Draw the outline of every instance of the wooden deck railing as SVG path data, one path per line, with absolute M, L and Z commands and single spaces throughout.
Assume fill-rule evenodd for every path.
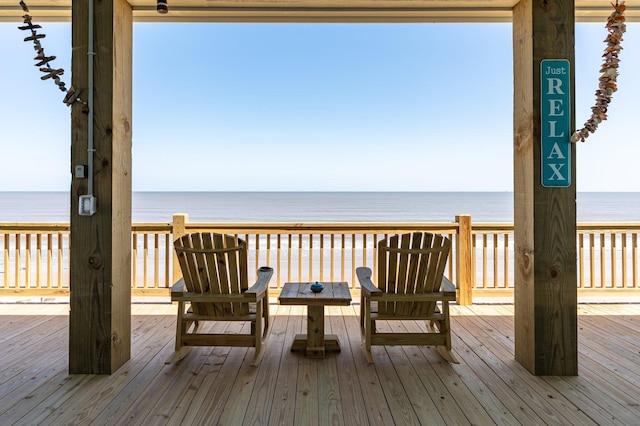
M 132 295 L 166 295 L 170 286 L 180 275 L 179 267 L 174 263 L 172 240 L 186 233 L 204 231 L 237 234 L 248 241 L 250 262 L 254 270 L 263 265 L 271 266 L 276 270 L 270 286 L 274 295 L 286 281 L 347 281 L 356 290 L 355 268 L 359 266 L 377 267 L 376 249 L 378 240 L 390 234 L 415 231 L 425 231 L 445 234 L 454 242 L 447 273 L 458 284 L 460 304 L 471 304 L 473 296 L 512 296 L 514 282 L 513 223 L 472 223 L 468 215 L 456 216 L 454 222 L 428 223 L 189 223 L 185 215 L 175 215 L 172 224 L 137 223 L 132 226 Z M 66 295 L 69 291 L 69 224 L 0 223 L 0 242 L 3 252 L 0 262 L 0 295 L 26 295 L 39 296 Z M 579 223 L 578 228 L 577 248 L 578 292 L 600 294 L 629 292 L 640 296 L 638 273 L 638 238 L 640 223 Z

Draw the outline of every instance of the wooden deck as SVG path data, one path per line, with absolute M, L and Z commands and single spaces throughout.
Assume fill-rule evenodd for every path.
M 452 306 L 452 326 L 455 351 L 462 363 L 455 365 L 444 363 L 432 347 L 374 347 L 375 366 L 368 366 L 359 339 L 358 305 L 327 308 L 327 331 L 339 335 L 343 351 L 318 361 L 289 351 L 294 334 L 304 331 L 305 307 L 271 305 L 273 316 L 272 333 L 262 362 L 258 368 L 250 366 L 253 348 L 196 348 L 179 364 L 166 367 L 164 363 L 173 350 L 175 307 L 169 304 L 134 304 L 132 310 L 132 359 L 111 376 L 68 375 L 68 304 L 0 304 L 0 424 L 97 424 L 198 424 L 343 425 L 521 424 L 640 425 L 640 304 L 579 305 L 579 377 L 534 377 L 514 360 L 513 305 Z

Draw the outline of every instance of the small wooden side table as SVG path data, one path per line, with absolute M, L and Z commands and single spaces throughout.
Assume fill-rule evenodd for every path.
M 303 351 L 308 358 L 324 358 L 327 352 L 340 352 L 340 343 L 337 336 L 333 334 L 325 335 L 324 330 L 325 326 L 324 319 L 324 307 L 329 305 L 334 306 L 349 306 L 352 300 L 347 282 L 323 282 L 324 289 L 316 294 L 310 289 L 312 282 L 293 282 L 284 284 L 279 299 L 280 305 L 306 305 L 308 310 L 307 325 L 307 334 L 296 334 L 290 351 Z

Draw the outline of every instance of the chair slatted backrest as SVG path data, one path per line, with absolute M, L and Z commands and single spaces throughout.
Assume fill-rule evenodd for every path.
M 446 237 L 429 233 L 417 233 L 395 235 L 381 241 L 378 246 L 378 272 L 377 285 L 384 292 L 394 294 L 413 294 L 437 292 L 440 288 L 451 246 L 451 241 Z M 380 302 L 377 310 L 380 314 L 401 316 L 422 315 L 432 315 L 435 309 L 435 302 Z
M 196 233 L 183 236 L 174 242 L 174 246 L 181 268 L 187 291 L 194 293 L 222 295 L 227 294 L 239 294 L 248 289 L 247 246 L 245 241 L 235 236 L 210 233 Z M 248 303 L 208 303 L 198 302 L 192 304 L 193 313 L 203 315 L 229 317 L 245 315 L 248 313 Z

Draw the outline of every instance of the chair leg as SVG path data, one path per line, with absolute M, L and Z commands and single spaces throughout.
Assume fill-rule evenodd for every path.
M 453 353 L 451 345 L 450 334 L 449 328 L 447 326 L 446 321 L 439 321 L 431 320 L 428 324 L 429 329 L 434 333 L 444 334 L 446 337 L 446 344 L 442 345 L 436 346 L 437 351 L 444 359 L 450 363 L 458 364 L 460 363 Z
M 267 296 L 262 302 L 263 306 L 264 327 L 263 336 L 265 338 L 268 334 L 269 329 L 270 325 L 270 322 L 269 301 Z
M 361 307 L 361 323 L 362 341 L 365 354 L 368 364 L 374 364 L 373 356 L 371 350 L 371 338 L 373 323 L 371 320 L 371 309 L 370 300 L 362 298 Z
M 262 326 L 261 322 L 262 322 L 261 318 L 257 318 L 255 326 L 254 324 L 255 329 L 254 336 L 255 336 L 254 355 L 253 359 L 251 363 L 252 366 L 257 367 L 262 359 L 263 353 L 263 346 L 264 342 L 261 330 Z
M 444 346 L 437 346 L 436 348 L 438 352 L 444 359 L 450 363 L 456 364 L 460 363 L 456 357 L 455 356 L 451 348 L 448 349 Z
M 256 303 L 256 321 L 251 324 L 251 328 L 255 338 L 254 344 L 255 348 L 254 357 L 251 364 L 253 366 L 258 366 L 263 356 L 268 336 L 268 305 L 264 307 L 264 299 Z
M 188 353 L 190 351 L 191 347 L 186 346 L 182 346 L 180 349 L 176 349 L 171 356 L 166 362 L 165 360 L 165 364 L 173 364 L 179 361 L 185 357 Z
M 259 344 L 256 345 L 253 359 L 251 363 L 251 366 L 256 367 L 259 365 L 263 357 L 267 340 L 267 337 L 262 337 Z
M 190 326 L 190 323 L 185 323 L 183 320 L 184 308 L 184 302 L 180 301 L 178 304 L 178 309 L 176 329 L 176 335 L 175 350 L 169 359 L 164 364 L 171 364 L 175 363 L 179 361 L 186 356 L 191 348 L 182 345 L 182 337 L 187 331 Z M 199 328 L 197 320 L 195 323 L 195 329 Z

